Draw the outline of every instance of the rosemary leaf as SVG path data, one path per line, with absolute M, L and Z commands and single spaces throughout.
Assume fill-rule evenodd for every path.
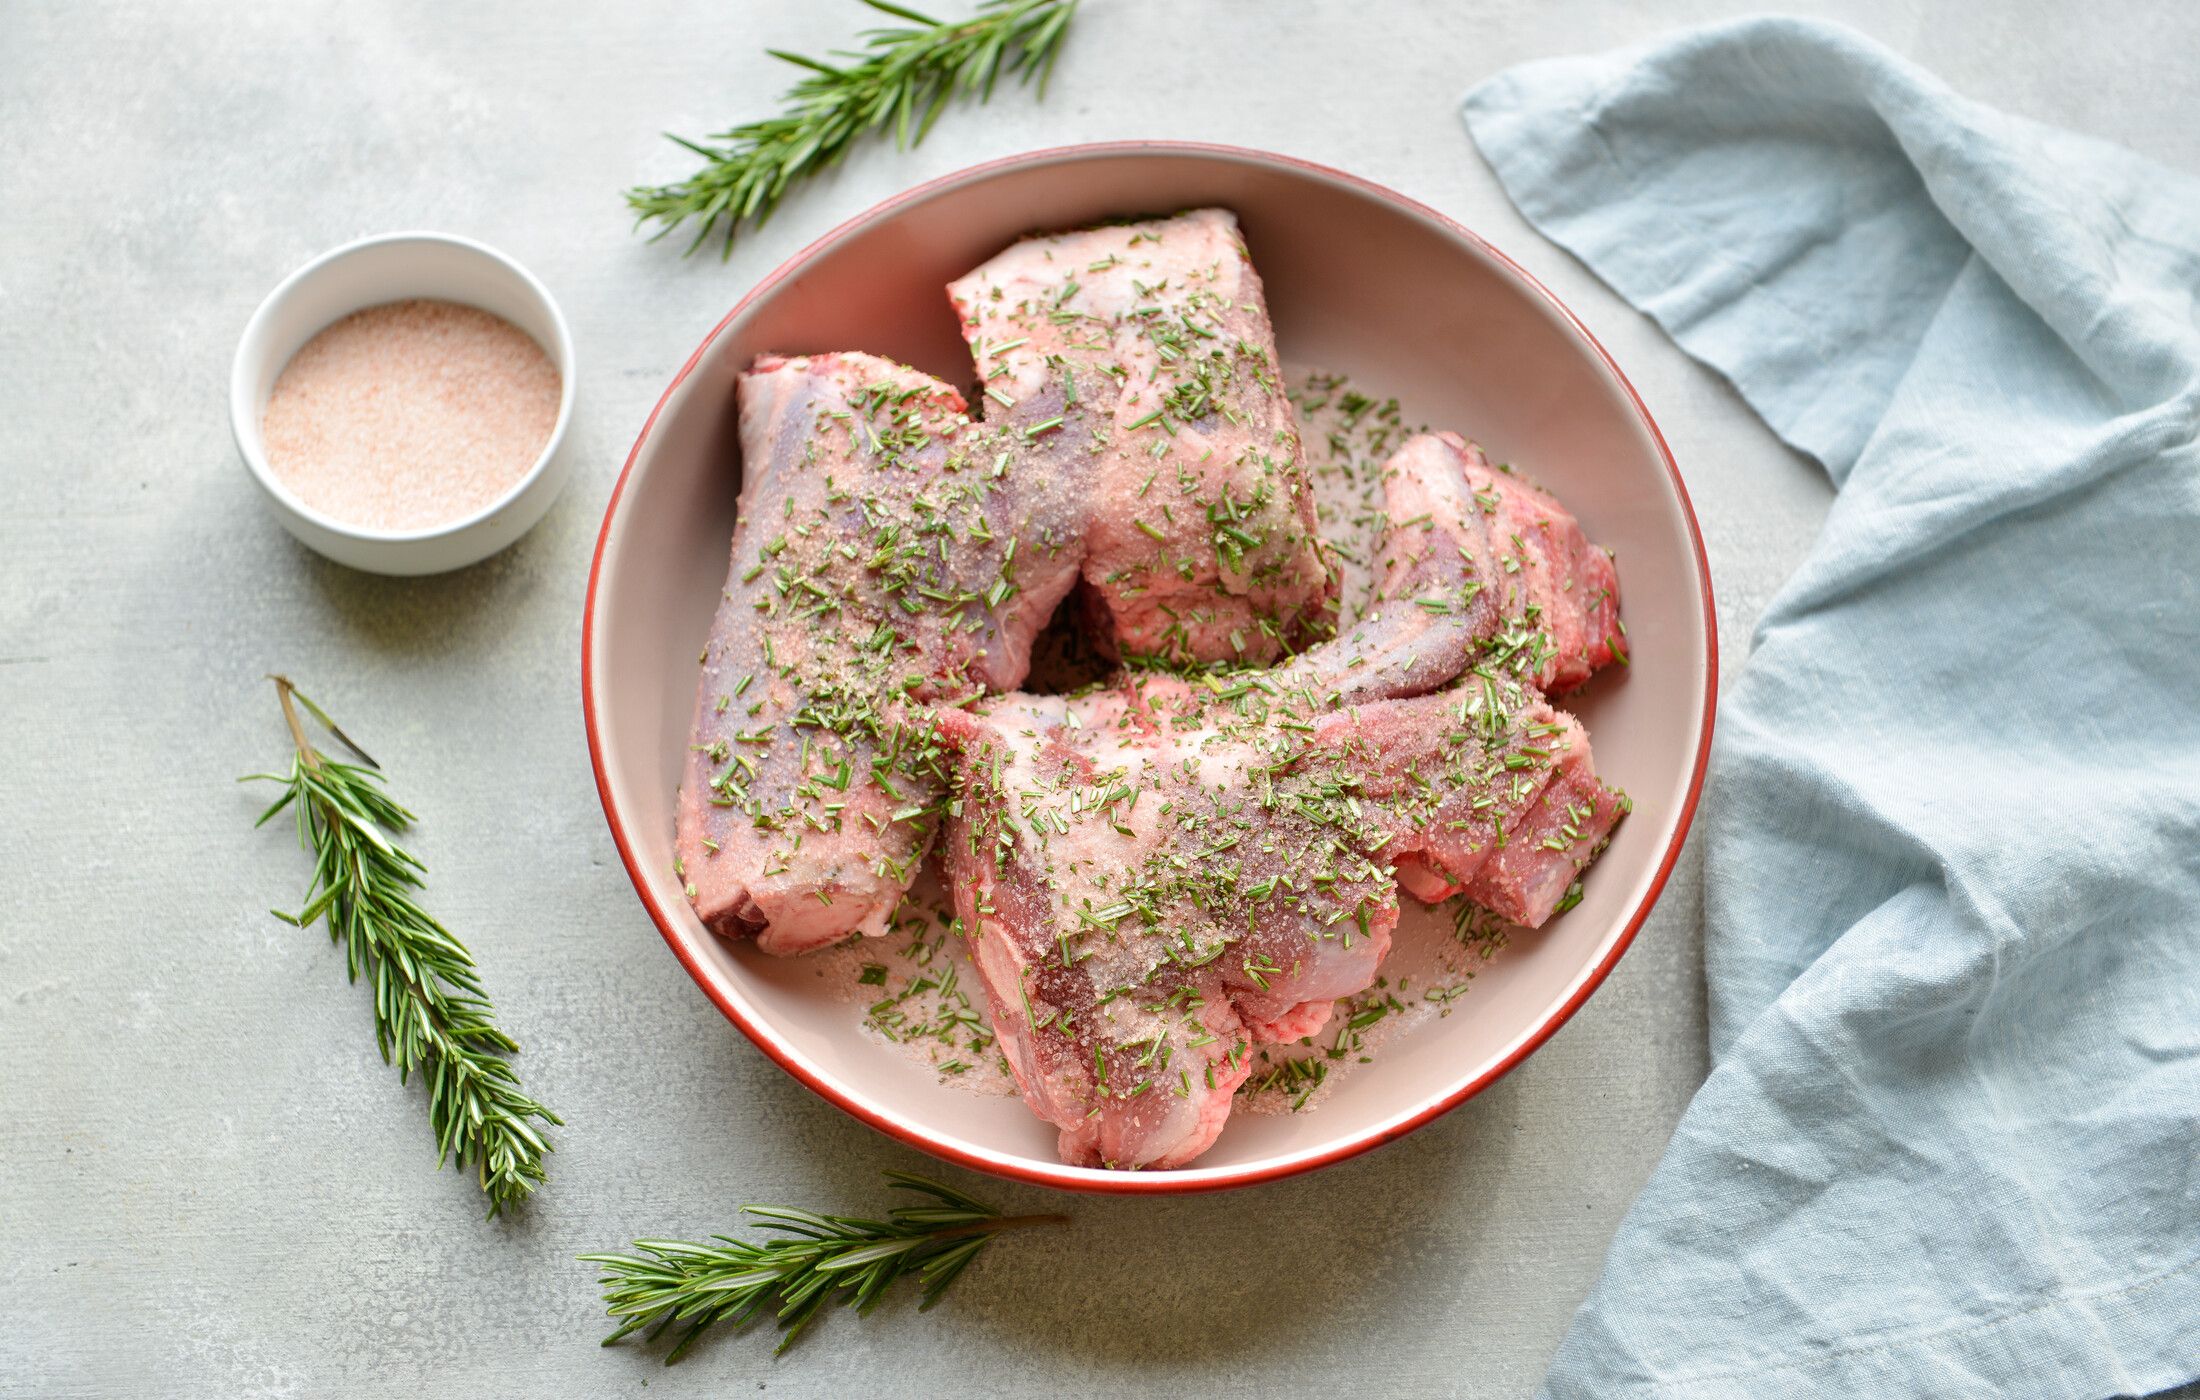
M 833 53 L 840 64 L 774 49 L 767 53 L 805 71 L 785 96 L 781 114 L 740 125 L 700 142 L 667 133 L 669 139 L 704 159 L 704 165 L 682 183 L 631 188 L 625 195 L 639 225 L 655 222 L 659 238 L 692 219 L 699 225 L 690 254 L 722 224 L 727 255 L 743 222 L 764 223 L 793 183 L 835 165 L 855 137 L 892 127 L 899 148 L 919 144 L 956 94 L 987 100 L 1004 72 L 1042 94 L 1079 0 L 983 0 L 970 19 L 946 23 L 885 0 L 863 0 L 871 8 L 913 26 L 865 30 L 866 51 Z
M 303 907 L 295 914 L 275 909 L 275 917 L 301 928 L 325 921 L 332 940 L 344 946 L 350 980 L 366 976 L 374 990 L 377 1047 L 405 1083 L 417 1069 L 428 1084 L 430 1124 L 438 1146 L 438 1164 L 474 1165 L 492 1217 L 527 1198 L 544 1178 L 543 1158 L 553 1149 L 532 1123 L 562 1125 L 558 1115 L 525 1095 L 506 1056 L 519 1046 L 494 1024 L 493 1011 L 466 947 L 413 900 L 425 871 L 419 861 L 388 838 L 410 826 L 414 816 L 387 795 L 379 767 L 286 677 L 274 676 L 277 693 L 295 747 L 289 772 L 255 774 L 246 779 L 280 783 L 285 791 L 258 819 L 263 824 L 287 808 L 294 811 L 301 846 L 315 854 L 316 867 Z M 361 762 L 340 763 L 309 743 L 294 699 Z

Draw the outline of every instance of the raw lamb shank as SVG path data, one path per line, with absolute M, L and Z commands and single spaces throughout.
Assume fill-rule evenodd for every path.
M 1262 287 L 1230 212 L 1208 208 L 1160 219 L 1021 241 L 949 287 L 988 398 L 1021 405 L 1040 394 L 1078 418 L 1072 429 L 1094 452 L 1082 569 L 1101 637 L 1126 655 L 1170 662 L 1226 660 L 1255 665 L 1276 658 L 1323 620 L 1332 594 L 1295 422 L 1284 388 Z
M 856 932 L 879 933 L 921 863 L 946 775 L 927 706 L 1021 683 L 1033 636 L 1075 580 L 1083 455 L 1060 437 L 969 423 L 961 395 L 927 376 L 876 356 L 849 354 L 759 359 L 737 386 L 745 476 L 730 575 L 704 655 L 690 753 L 676 817 L 677 849 L 692 901 L 703 920 L 723 933 L 753 933 L 765 952 L 799 954 Z M 1014 444 L 1017 469 L 996 474 L 995 461 Z

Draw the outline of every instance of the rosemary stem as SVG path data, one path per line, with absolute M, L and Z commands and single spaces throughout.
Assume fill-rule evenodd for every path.
M 1005 1231 L 1042 1226 L 1065 1226 L 1070 1223 L 1070 1218 L 1064 1214 L 1050 1213 L 996 1218 L 933 1231 L 933 1238 L 951 1238 L 985 1234 L 989 1235 Z
M 276 685 L 282 711 L 300 759 L 308 768 L 318 769 L 320 765 L 319 756 L 307 738 L 293 702 L 294 683 L 287 677 L 280 674 L 274 674 L 269 677 Z

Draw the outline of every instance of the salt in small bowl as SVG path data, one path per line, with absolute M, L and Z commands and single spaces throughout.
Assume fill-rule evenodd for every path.
M 232 429 L 241 455 L 279 522 L 302 543 L 338 563 L 378 574 L 411 576 L 455 570 L 487 558 L 516 541 L 545 515 L 571 474 L 561 452 L 575 397 L 575 358 L 567 322 L 548 290 L 518 262 L 486 245 L 460 236 L 430 232 L 399 232 L 370 237 L 334 248 L 296 270 L 271 292 L 250 318 L 234 357 L 229 394 Z M 529 335 L 544 350 L 561 377 L 556 423 L 535 462 L 518 482 L 478 512 L 412 531 L 380 529 L 338 519 L 306 503 L 274 474 L 267 459 L 262 424 L 275 381 L 300 349 L 329 325 L 369 307 L 413 298 L 469 305 L 501 318 Z

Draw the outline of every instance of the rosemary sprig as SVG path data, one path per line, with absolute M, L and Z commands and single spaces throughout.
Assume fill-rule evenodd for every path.
M 765 222 L 793 182 L 833 166 L 856 136 L 892 125 L 900 148 L 921 143 L 953 95 L 974 93 L 985 102 L 1003 72 L 1043 90 L 1079 0 L 984 0 L 964 22 L 943 22 L 886 0 L 863 0 L 869 7 L 917 26 L 865 30 L 868 53 L 835 51 L 839 64 L 774 49 L 770 55 L 809 71 L 784 96 L 786 111 L 697 142 L 667 133 L 669 138 L 704 159 L 705 165 L 682 183 L 631 188 L 626 197 L 639 225 L 656 220 L 659 238 L 691 219 L 701 222 L 690 253 L 724 220 L 727 255 L 743 221 Z
M 332 940 L 344 944 L 351 981 L 366 973 L 373 984 L 377 1040 L 383 1059 L 397 1067 L 402 1083 L 419 1069 L 428 1084 L 430 1120 L 439 1148 L 438 1164 L 475 1165 L 492 1216 L 525 1199 L 544 1178 L 543 1157 L 553 1149 L 529 1120 L 561 1125 L 558 1115 L 523 1094 L 506 1055 L 518 1044 L 493 1024 L 493 1012 L 467 949 L 413 900 L 425 867 L 387 837 L 408 827 L 414 816 L 387 796 L 379 767 L 286 677 L 272 676 L 295 749 L 289 773 L 252 774 L 246 779 L 280 782 L 285 792 L 258 820 L 262 825 L 286 808 L 294 808 L 301 845 L 317 856 L 314 876 L 301 911 L 274 915 L 301 929 L 324 919 Z M 338 762 L 310 744 L 293 700 L 305 707 L 359 762 Z
M 635 1241 L 639 1255 L 591 1254 L 579 1258 L 605 1267 L 601 1282 L 607 1311 L 621 1323 L 602 1344 L 608 1346 L 645 1327 L 648 1341 L 677 1321 L 687 1327 L 665 1360 L 676 1362 L 706 1329 L 721 1322 L 744 1324 L 775 1300 L 782 1353 L 826 1304 L 837 1300 L 866 1315 L 895 1280 L 914 1275 L 920 1283 L 919 1311 L 927 1310 L 1000 1231 L 1067 1222 L 1063 1215 L 1009 1216 L 946 1185 L 908 1173 L 887 1171 L 888 1182 L 928 1199 L 891 1208 L 886 1220 L 816 1214 L 798 1209 L 749 1205 L 743 1213 L 784 1237 L 753 1243 L 717 1235 L 714 1244 L 652 1239 Z

